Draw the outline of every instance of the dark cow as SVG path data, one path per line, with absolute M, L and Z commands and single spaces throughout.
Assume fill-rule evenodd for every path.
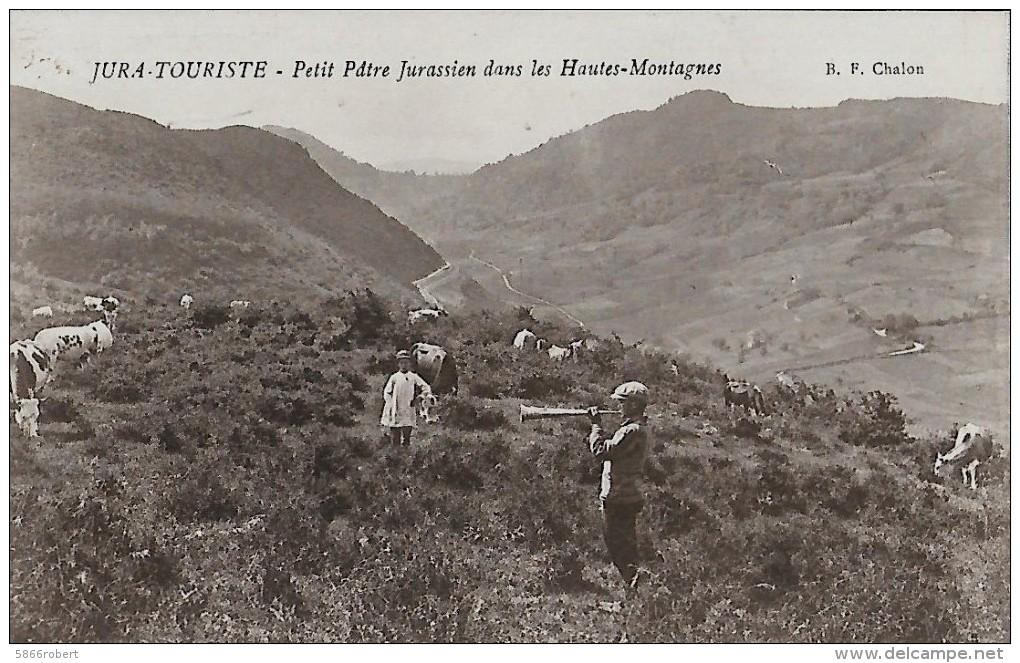
M 945 454 L 937 453 L 933 471 L 937 475 L 944 464 L 959 464 L 964 484 L 969 485 L 972 490 L 977 490 L 976 469 L 981 462 L 986 462 L 995 455 L 994 443 L 990 434 L 983 428 L 972 423 L 968 423 L 960 428 L 957 434 L 953 448 Z
M 52 366 L 52 360 L 48 353 L 33 341 L 22 340 L 10 345 L 10 377 L 9 386 L 10 400 L 16 422 L 27 437 L 38 437 L 39 400 L 38 395 L 50 379 Z
M 458 384 L 458 377 L 455 360 L 440 346 L 424 343 L 417 343 L 412 346 L 412 354 L 415 364 L 414 371 L 419 375 L 431 386 L 434 393 L 439 394 L 449 394 L 457 392 Z
M 724 403 L 730 407 L 740 407 L 755 416 L 763 416 L 767 414 L 763 395 L 759 387 L 744 381 L 729 380 L 724 390 Z

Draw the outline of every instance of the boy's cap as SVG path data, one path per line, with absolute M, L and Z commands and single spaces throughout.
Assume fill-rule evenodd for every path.
M 648 388 L 642 383 L 635 381 L 629 381 L 618 386 L 614 391 L 610 397 L 616 400 L 623 400 L 634 399 L 643 402 L 647 402 L 648 398 Z

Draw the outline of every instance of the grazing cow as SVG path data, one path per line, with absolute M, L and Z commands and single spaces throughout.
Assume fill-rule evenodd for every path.
M 114 330 L 120 304 L 119 300 L 114 297 L 110 296 L 102 299 L 101 309 L 104 317 L 104 321 L 111 332 Z
M 572 356 L 571 349 L 555 345 L 551 345 L 548 351 L 548 356 L 555 361 L 562 361 Z
M 39 307 L 32 310 L 32 315 L 36 317 L 53 317 L 53 310 L 51 306 L 47 305 L 45 306 Z
M 36 334 L 34 341 L 38 346 L 50 356 L 54 365 L 61 360 L 77 360 L 79 368 L 83 368 L 93 354 L 98 352 L 98 331 L 91 326 L 67 326 L 46 328 Z
M 103 298 L 92 296 L 85 296 L 83 300 L 83 309 L 91 311 L 101 311 L 103 308 Z
M 247 300 L 232 300 L 229 305 L 230 308 L 235 311 L 250 308 L 251 302 Z
M 440 346 L 424 343 L 415 343 L 412 347 L 412 354 L 415 363 L 414 371 L 425 380 L 436 394 L 456 393 L 458 388 L 458 377 L 455 359 Z
M 587 349 L 585 345 L 585 339 L 581 339 L 573 341 L 569 344 L 569 349 L 571 354 L 571 358 L 578 359 L 580 354 Z
M 737 406 L 741 407 L 751 414 L 757 416 L 764 416 L 766 412 L 763 394 L 758 386 L 744 381 L 729 380 L 724 391 L 724 403 L 731 408 Z
M 422 419 L 427 423 L 437 423 L 439 420 L 436 410 L 438 405 L 438 399 L 432 392 L 418 395 L 417 402 L 418 417 Z
M 100 353 L 112 347 L 113 341 L 112 332 L 107 324 L 101 320 L 88 324 L 88 328 L 92 329 L 96 336 L 96 343 L 95 350 L 96 354 Z
M 443 309 L 420 309 L 416 310 L 413 310 L 408 313 L 408 320 L 410 324 L 414 324 L 422 320 L 435 320 L 449 314 Z
M 525 349 L 529 344 L 533 344 L 537 338 L 534 333 L 527 329 L 523 329 L 516 334 L 513 343 L 514 347 L 519 350 Z
M 48 353 L 33 341 L 22 340 L 10 345 L 10 398 L 16 422 L 26 437 L 38 437 L 39 400 L 38 395 L 51 378 L 52 360 Z
M 783 371 L 779 371 L 781 372 L 776 373 L 776 380 L 784 387 L 796 391 L 797 386 L 795 380 L 788 375 Z
M 991 436 L 985 428 L 969 423 L 959 428 L 953 448 L 945 454 L 937 453 L 933 470 L 936 475 L 944 464 L 958 462 L 961 467 L 961 472 L 964 485 L 969 485 L 972 490 L 977 490 L 976 471 L 979 464 L 987 461 L 994 456 L 995 450 Z
M 193 297 L 189 294 L 184 294 L 180 300 L 180 306 L 186 310 L 190 310 L 191 306 L 193 303 Z

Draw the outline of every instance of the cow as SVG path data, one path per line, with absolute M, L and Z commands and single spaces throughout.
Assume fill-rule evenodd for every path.
M 247 300 L 232 300 L 229 305 L 231 309 L 236 311 L 249 308 L 251 304 L 251 302 Z
M 776 372 L 776 378 L 779 383 L 784 387 L 788 389 L 796 391 L 797 387 L 795 380 L 788 375 L 784 371 Z
M 67 326 L 46 328 L 37 333 L 33 341 L 50 356 L 54 364 L 62 360 L 77 360 L 79 368 L 83 368 L 93 354 L 98 352 L 98 331 L 91 326 Z
M 38 437 L 39 394 L 49 381 L 52 373 L 52 359 L 46 351 L 33 341 L 21 340 L 10 345 L 10 399 L 16 422 L 26 437 Z
M 410 324 L 414 324 L 423 320 L 435 320 L 449 314 L 443 309 L 420 309 L 416 310 L 413 310 L 408 313 L 408 320 Z
M 53 317 L 53 310 L 51 306 L 47 305 L 36 308 L 31 311 L 32 316 L 37 317 Z
M 427 423 L 437 423 L 439 420 L 436 410 L 438 405 L 438 398 L 432 393 L 423 393 L 418 396 L 417 401 L 417 413 L 418 417 L 423 419 Z
M 578 359 L 580 354 L 587 349 L 585 345 L 585 339 L 579 339 L 569 343 L 570 357 L 575 360 Z
M 766 410 L 763 396 L 759 387 L 744 381 L 729 380 L 724 390 L 724 403 L 731 408 L 736 407 L 741 407 L 754 416 L 765 416 Z
M 563 347 L 556 345 L 551 345 L 548 351 L 548 356 L 555 361 L 562 361 L 571 357 L 572 353 L 570 348 Z
M 968 485 L 973 490 L 977 490 L 976 469 L 981 462 L 986 462 L 995 455 L 995 450 L 991 435 L 983 428 L 969 422 L 958 430 L 953 448 L 945 454 L 937 453 L 933 468 L 933 472 L 937 475 L 944 464 L 959 462 L 964 485 Z
M 191 306 L 193 303 L 193 297 L 189 294 L 184 294 L 180 300 L 180 306 L 186 310 L 190 310 Z
M 512 344 L 516 349 L 521 350 L 525 349 L 529 344 L 533 344 L 537 339 L 536 335 L 528 329 L 523 329 L 517 333 Z
M 412 347 L 412 355 L 414 362 L 414 371 L 428 383 L 435 394 L 449 394 L 456 393 L 458 388 L 458 377 L 455 359 L 440 346 L 424 343 L 415 343 Z
M 116 297 L 108 296 L 101 301 L 101 310 L 103 314 L 105 323 L 111 332 L 115 330 L 115 325 L 118 313 L 120 302 Z
M 103 307 L 103 298 L 92 296 L 85 296 L 83 300 L 83 309 L 90 311 L 101 311 Z
M 98 354 L 112 347 L 113 341 L 112 331 L 106 323 L 102 321 L 96 321 L 87 326 L 94 331 L 96 335 L 96 340 L 95 353 Z

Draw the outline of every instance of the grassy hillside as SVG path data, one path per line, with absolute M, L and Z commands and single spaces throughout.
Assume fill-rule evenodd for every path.
M 541 355 L 510 352 L 512 335 L 525 324 L 556 341 L 568 341 L 572 332 L 510 312 L 454 315 L 429 328 L 408 328 L 400 307 L 367 291 L 301 304 L 258 304 L 234 321 L 226 308 L 199 302 L 191 313 L 143 297 L 121 320 L 116 344 L 86 370 L 61 373 L 43 406 L 39 441 L 12 438 L 10 484 L 11 641 L 16 642 L 311 642 L 619 642 L 887 642 L 1000 641 L 1009 638 L 1009 521 L 1007 463 L 1001 459 L 981 468 L 983 485 L 976 494 L 930 474 L 937 439 L 908 439 L 895 400 L 879 392 L 842 397 L 817 388 L 813 405 L 767 387 L 776 412 L 768 422 L 749 422 L 723 408 L 722 373 L 688 361 L 672 376 L 667 355 L 637 350 L 610 339 L 589 362 L 553 364 Z M 624 379 L 642 379 L 653 389 L 647 507 L 640 522 L 649 577 L 633 601 L 625 602 L 603 552 L 596 501 L 599 470 L 584 447 L 585 421 L 516 423 L 518 404 L 593 405 Z M 442 402 L 442 423 L 420 429 L 410 449 L 384 444 L 377 421 L 394 350 L 418 340 L 444 343 L 460 361 L 461 393 Z M 18 318 L 11 327 L 16 339 L 35 333 L 36 322 Z
M 231 127 L 215 131 L 173 131 L 146 119 L 118 112 L 99 111 L 35 91 L 11 87 L 11 260 L 15 278 L 59 281 L 177 297 L 184 291 L 221 291 L 237 297 L 325 295 L 365 284 L 387 293 L 413 292 L 409 283 L 443 264 L 438 254 L 399 222 L 380 212 L 373 204 L 339 187 L 299 146 L 268 133 L 247 127 Z
M 596 330 L 706 360 L 752 379 L 771 381 L 776 370 L 795 371 L 805 379 L 858 389 L 878 387 L 900 395 L 911 419 L 923 427 L 947 426 L 955 418 L 971 418 L 1008 435 L 1008 329 L 1007 116 L 1005 108 L 943 99 L 900 99 L 878 102 L 849 101 L 829 109 L 773 109 L 742 106 L 715 92 L 692 92 L 651 111 L 623 113 L 462 177 L 400 179 L 356 170 L 320 146 L 309 151 L 340 182 L 352 187 L 435 243 L 451 261 L 464 267 L 471 252 L 510 273 L 515 286 L 561 305 Z M 928 343 L 929 353 L 892 362 L 880 358 L 917 340 Z M 883 340 L 871 332 L 891 319 L 912 321 Z

